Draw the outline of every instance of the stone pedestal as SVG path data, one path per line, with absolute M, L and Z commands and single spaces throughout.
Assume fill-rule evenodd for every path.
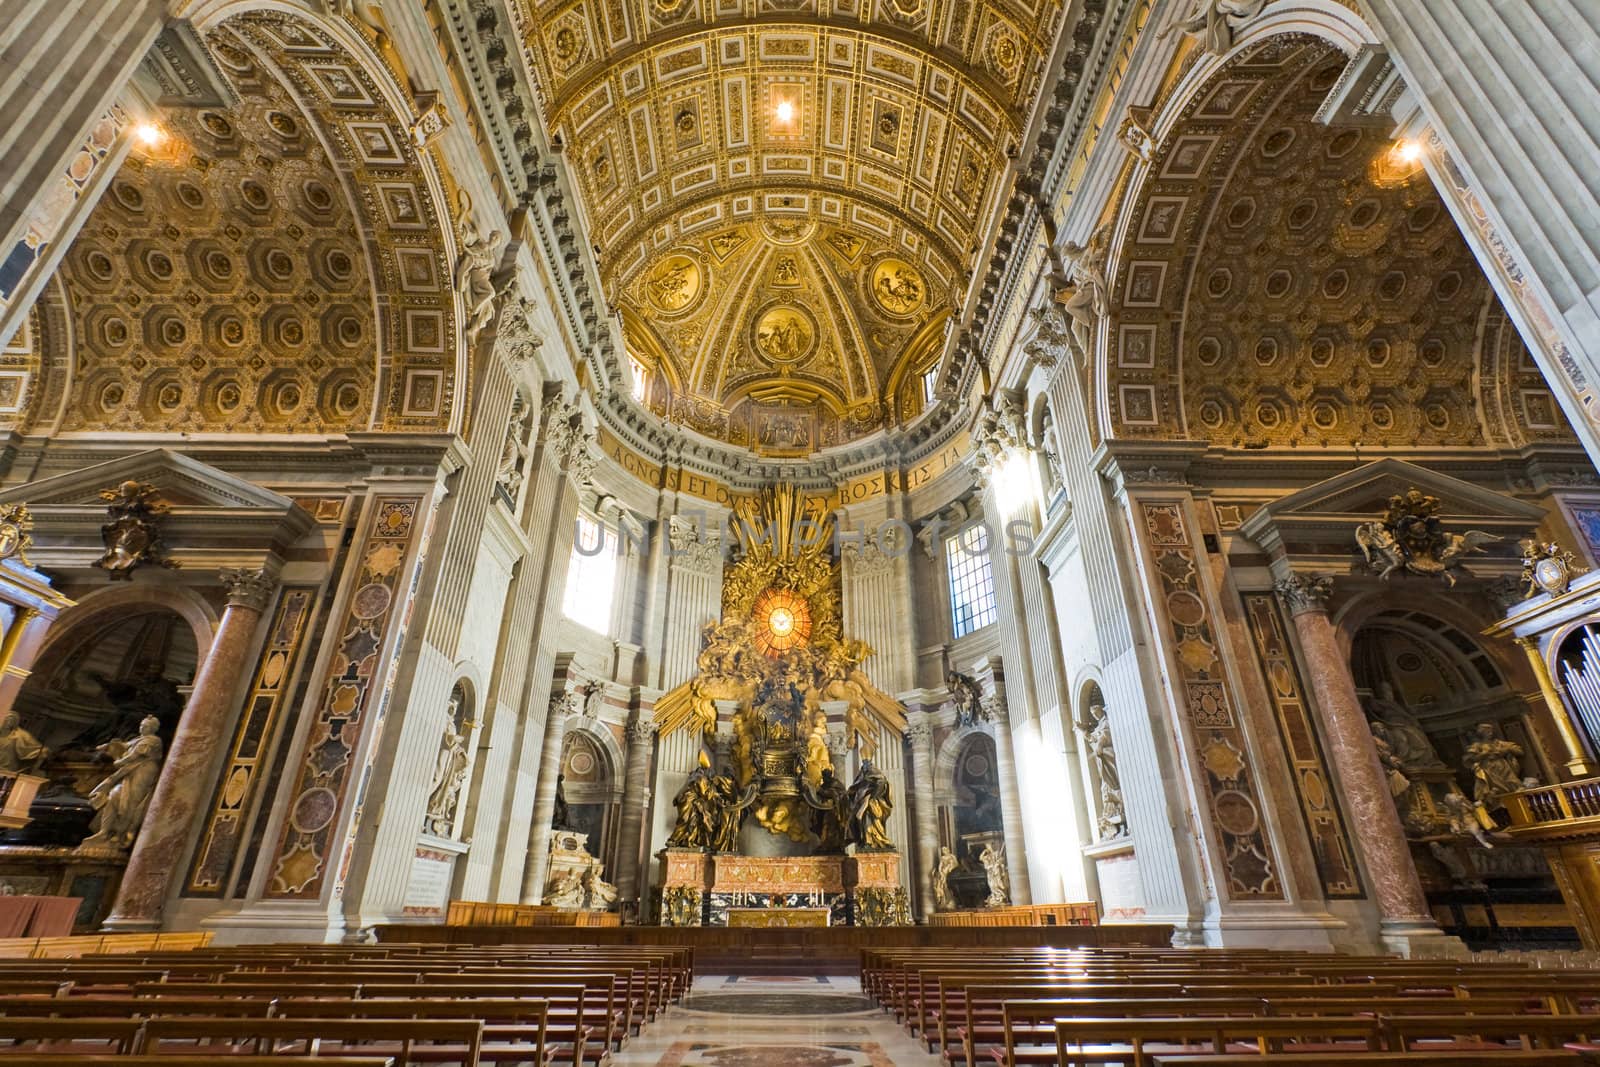
M 6 774 L 0 774 L 0 829 L 19 829 L 31 823 L 29 810 L 40 787 L 47 782 L 46 778 L 28 774 Z
M 468 845 L 457 840 L 424 834 L 418 839 L 403 902 L 404 915 L 421 920 L 444 920 L 448 908 L 457 859 L 468 851 Z

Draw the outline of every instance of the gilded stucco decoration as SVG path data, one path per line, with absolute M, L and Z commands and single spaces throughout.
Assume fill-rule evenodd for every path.
M 365 429 L 443 428 L 451 421 L 458 343 L 451 266 L 443 241 L 444 222 L 405 121 L 397 118 L 371 74 L 330 37 L 298 16 L 260 12 L 230 18 L 207 36 L 206 43 L 238 98 L 231 107 L 170 110 L 163 116 L 171 147 L 159 154 L 130 156 L 61 264 L 65 329 L 43 329 L 45 353 L 70 346 L 71 380 L 49 384 L 67 393 L 57 430 L 334 433 Z
M 675 423 L 770 455 L 801 455 L 853 439 L 916 413 L 922 401 L 910 378 L 932 360 L 1001 196 L 1008 152 L 1018 146 L 1064 11 L 1059 0 L 1029 4 L 1009 0 L 712 0 L 521 0 L 515 8 L 527 60 L 540 85 L 548 126 L 562 138 L 600 256 L 607 297 L 622 310 L 628 347 L 650 372 L 647 406 Z
M 1239 55 L 1199 90 L 1157 149 L 1126 213 L 1128 226 L 1110 282 L 1112 312 L 1106 365 L 1113 431 L 1120 436 L 1185 436 L 1235 448 L 1424 445 L 1509 445 L 1570 436 L 1553 400 L 1425 172 L 1397 175 L 1384 165 L 1395 147 L 1386 128 L 1325 125 L 1315 116 L 1346 64 L 1341 52 L 1309 37 L 1280 34 Z

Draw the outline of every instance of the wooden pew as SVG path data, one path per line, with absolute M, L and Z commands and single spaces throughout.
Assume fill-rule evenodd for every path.
M 142 1020 L 113 1018 L 11 1018 L 0 1019 L 0 1053 L 7 1057 L 21 1049 L 33 1053 L 41 1053 L 47 1050 L 78 1053 L 125 1053 L 134 1051 L 144 1025 Z
M 141 1054 L 206 1055 L 225 1063 L 242 1048 L 266 1055 L 284 1046 L 305 1045 L 304 1055 L 317 1055 L 334 1042 L 336 1054 L 359 1055 L 364 1048 L 379 1056 L 394 1057 L 395 1067 L 425 1064 L 455 1064 L 461 1067 L 479 1067 L 483 1030 L 482 1022 L 463 1019 L 403 1019 L 184 1017 L 151 1019 L 144 1022 L 137 1049 Z
M 1149 1044 L 1198 1046 L 1201 1050 L 1219 1054 L 1237 1050 L 1232 1047 L 1244 1042 L 1254 1043 L 1262 1054 L 1285 1044 L 1319 1044 L 1330 1038 L 1346 1046 L 1339 1054 L 1350 1060 L 1381 1049 L 1382 1022 L 1374 1018 L 1321 1016 L 1314 1018 L 1196 1016 L 1192 1017 L 1148 1017 L 1133 1019 L 1070 1018 L 1056 1020 L 1057 1062 L 1061 1067 L 1112 1061 L 1146 1067 L 1150 1062 Z

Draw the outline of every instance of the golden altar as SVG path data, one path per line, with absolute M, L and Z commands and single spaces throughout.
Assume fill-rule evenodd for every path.
M 830 910 L 823 907 L 803 907 L 799 908 L 732 908 L 728 910 L 728 927 L 733 928 L 809 928 L 826 927 L 830 925 Z
M 764 923 L 754 912 L 815 913 L 827 919 L 805 925 L 864 926 L 906 925 L 911 922 L 908 897 L 900 882 L 900 856 L 893 852 L 865 852 L 855 855 L 834 854 L 788 857 L 757 857 L 672 848 L 661 851 L 663 896 L 660 921 L 664 925 L 750 926 L 799 925 L 774 918 Z

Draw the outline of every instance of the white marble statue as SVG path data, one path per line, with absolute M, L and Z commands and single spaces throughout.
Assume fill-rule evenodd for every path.
M 939 911 L 953 910 L 956 906 L 954 894 L 949 881 L 951 875 L 957 870 L 959 863 L 954 853 L 947 846 L 941 846 L 937 867 L 933 880 L 933 889 L 935 909 Z
M 1005 863 L 1004 846 L 993 843 L 985 845 L 980 855 L 980 862 L 986 874 L 989 892 L 985 902 L 986 907 L 1001 907 L 1009 904 L 1009 880 Z
M 468 727 L 462 726 L 459 733 L 455 725 L 456 702 L 452 700 L 430 787 L 427 814 L 429 828 L 433 833 L 447 835 L 451 832 L 460 791 L 464 783 L 469 763 L 467 740 Z
M 95 751 L 111 756 L 114 762 L 112 772 L 91 791 L 89 800 L 97 812 L 91 824 L 91 835 L 82 842 L 82 846 L 130 848 L 137 836 L 152 794 L 157 783 L 164 754 L 164 744 L 157 735 L 160 720 L 147 715 L 140 723 L 138 735 L 127 742 L 113 741 L 98 747 Z

